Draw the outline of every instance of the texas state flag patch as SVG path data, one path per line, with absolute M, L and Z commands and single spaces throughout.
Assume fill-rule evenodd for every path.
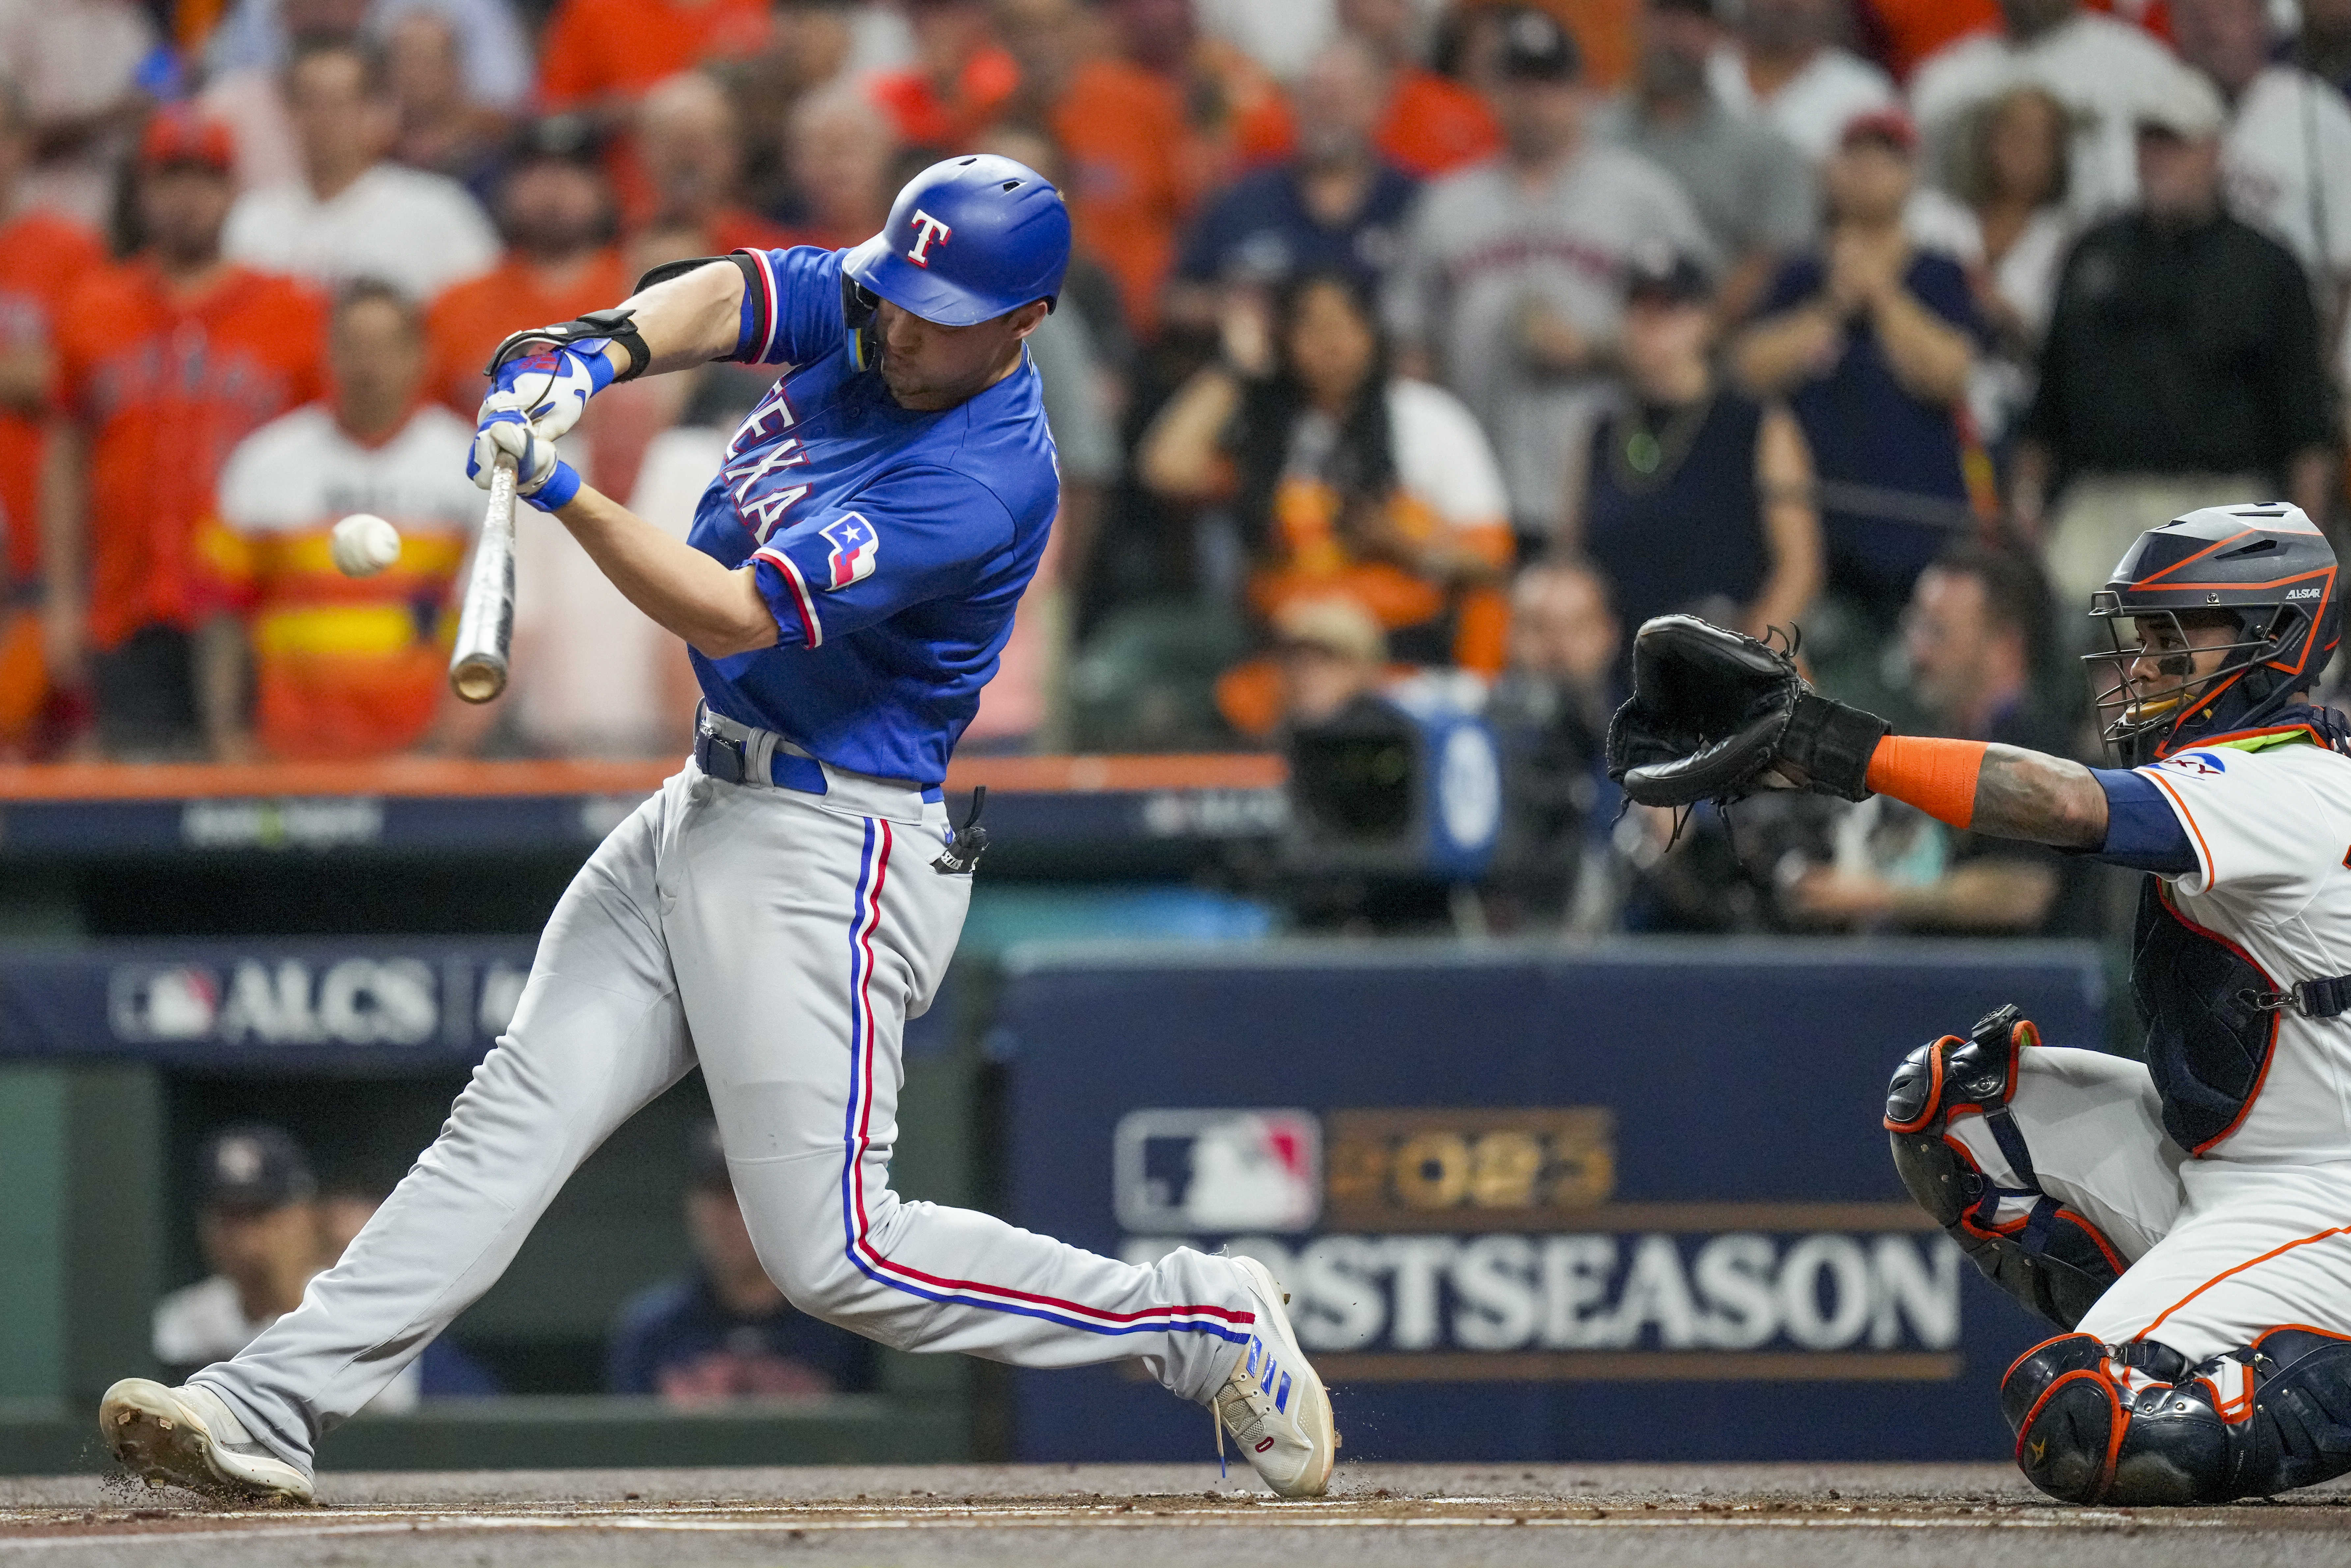
M 879 542 L 877 531 L 861 514 L 848 513 L 819 530 L 829 544 L 827 591 L 838 591 L 870 577 L 875 569 Z

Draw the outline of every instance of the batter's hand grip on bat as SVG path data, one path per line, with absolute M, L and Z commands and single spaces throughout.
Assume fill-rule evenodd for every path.
M 515 578 L 514 549 L 517 475 L 514 457 L 502 452 L 495 458 L 486 508 L 463 601 L 450 669 L 450 685 L 457 696 L 471 704 L 487 703 L 501 694 L 507 681 L 514 614 Z

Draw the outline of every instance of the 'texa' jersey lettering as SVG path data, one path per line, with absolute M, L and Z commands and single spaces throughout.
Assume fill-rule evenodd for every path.
M 739 517 L 758 544 L 765 544 L 786 512 L 811 491 L 809 483 L 792 483 L 790 470 L 807 465 L 809 455 L 800 439 L 790 433 L 797 422 L 786 393 L 787 380 L 779 380 L 765 399 L 751 412 L 730 442 L 721 476 Z
M 732 569 L 750 563 L 779 630 L 776 646 L 716 661 L 693 656 L 705 695 L 716 712 L 784 735 L 826 762 L 862 773 L 936 785 L 1009 636 L 1014 610 L 1040 559 L 1058 502 L 1058 470 L 1034 368 L 1025 358 L 1015 372 L 954 409 L 933 413 L 901 409 L 876 371 L 855 369 L 841 307 L 841 253 L 799 247 L 755 254 L 762 277 L 745 298 L 741 359 L 788 366 L 777 386 L 740 425 L 698 507 L 688 542 Z

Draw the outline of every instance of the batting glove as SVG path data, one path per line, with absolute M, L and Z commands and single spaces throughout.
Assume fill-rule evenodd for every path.
M 466 472 L 481 488 L 489 488 L 491 470 L 500 454 L 512 457 L 517 470 L 517 494 L 542 511 L 555 511 L 577 497 L 582 482 L 575 470 L 559 457 L 555 445 L 524 413 L 523 397 L 512 392 L 495 392 L 482 404 Z
M 501 363 L 496 371 L 492 396 L 510 395 L 539 435 L 549 441 L 559 439 L 574 427 L 590 397 L 611 384 L 616 371 L 602 350 L 604 340 L 589 340 L 593 348 L 588 352 L 578 347 L 546 346 Z

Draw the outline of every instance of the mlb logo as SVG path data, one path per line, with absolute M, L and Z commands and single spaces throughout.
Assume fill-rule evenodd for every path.
M 820 528 L 820 533 L 831 546 L 828 559 L 827 591 L 841 590 L 872 575 L 875 568 L 879 542 L 877 531 L 861 514 L 850 513 Z
M 1114 1197 L 1121 1227 L 1137 1233 L 1296 1231 L 1310 1228 L 1320 1216 L 1322 1202 L 1322 1151 L 1320 1124 L 1311 1112 L 1290 1109 L 1209 1110 L 1148 1110 L 1133 1111 L 1120 1121 L 1114 1134 Z
M 223 995 L 220 981 L 209 969 L 196 966 L 136 966 L 115 969 L 109 978 L 109 1018 L 115 1038 L 127 1041 L 193 1040 L 212 1034 Z
M 2159 763 L 2158 767 L 2191 776 L 2211 776 L 2225 773 L 2226 765 L 2221 758 L 2210 751 L 2199 751 L 2182 754 Z

